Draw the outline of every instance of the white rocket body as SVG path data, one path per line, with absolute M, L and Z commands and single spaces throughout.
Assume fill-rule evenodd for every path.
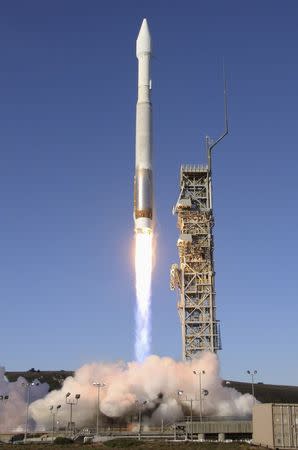
M 136 43 L 136 54 L 138 61 L 138 96 L 136 108 L 136 163 L 134 183 L 134 210 L 135 230 L 138 232 L 152 232 L 153 206 L 153 191 L 152 168 L 152 116 L 150 96 L 151 92 L 150 67 L 150 60 L 152 51 L 151 46 L 151 38 L 148 26 L 147 20 L 144 18 Z

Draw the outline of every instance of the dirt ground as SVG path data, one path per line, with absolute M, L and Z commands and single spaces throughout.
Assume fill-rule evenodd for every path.
M 117 439 L 103 444 L 67 444 L 63 445 L 47 444 L 5 445 L 0 445 L 0 450 L 12 449 L 15 450 L 44 450 L 48 448 L 50 450 L 65 450 L 69 449 L 78 450 L 96 450 L 94 449 L 105 450 L 111 449 L 118 450 L 130 449 L 141 450 L 216 450 L 254 450 L 262 448 L 242 443 L 221 443 L 213 442 L 215 443 L 183 442 L 168 442 L 160 441 L 156 442 L 131 440 L 125 439 Z

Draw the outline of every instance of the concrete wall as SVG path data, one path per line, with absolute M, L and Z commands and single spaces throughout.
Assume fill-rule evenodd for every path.
M 192 432 L 196 434 L 221 434 L 219 433 L 225 434 L 229 433 L 234 434 L 247 434 L 252 433 L 252 425 L 251 421 L 241 420 L 231 420 L 229 421 L 217 421 L 199 422 L 195 421 L 192 425 L 191 422 L 186 422 L 186 431 L 189 435 Z
M 298 404 L 256 404 L 253 409 L 253 443 L 271 448 L 288 449 L 298 449 Z
M 273 439 L 272 411 L 272 404 L 256 404 L 253 408 L 253 443 L 257 445 L 261 445 L 268 446 L 272 448 L 274 444 Z
M 298 449 L 298 405 L 286 404 L 272 404 L 273 426 L 273 430 L 274 446 L 281 448 L 285 448 Z

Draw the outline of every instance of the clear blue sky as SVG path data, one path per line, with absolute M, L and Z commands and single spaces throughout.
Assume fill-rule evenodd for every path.
M 9 369 L 71 369 L 95 360 L 131 359 L 133 355 L 134 325 L 134 283 L 132 257 L 133 223 L 132 215 L 137 61 L 135 57 L 135 41 L 143 16 L 148 18 L 154 44 L 153 85 L 155 176 L 158 245 L 153 290 L 153 353 L 181 358 L 180 326 L 176 309 L 176 294 L 169 290 L 169 270 L 171 263 L 178 261 L 176 218 L 171 215 L 171 209 L 177 198 L 180 163 L 204 163 L 204 135 L 218 136 L 222 129 L 222 58 L 225 57 L 228 82 L 231 134 L 216 150 L 214 161 L 215 230 L 218 316 L 222 324 L 223 349 L 221 356 L 223 377 L 246 380 L 245 369 L 258 369 L 261 382 L 298 384 L 297 336 L 298 290 L 297 279 L 298 59 L 297 1 L 178 1 L 26 0 L 1 1 L 0 28 L 0 241 L 1 363 Z

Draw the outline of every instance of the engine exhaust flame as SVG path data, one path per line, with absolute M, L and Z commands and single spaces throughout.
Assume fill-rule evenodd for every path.
M 151 313 L 151 291 L 152 269 L 152 240 L 153 236 L 151 231 L 147 232 L 148 231 L 143 232 L 138 230 L 135 235 L 135 265 L 136 287 L 136 298 L 137 302 L 136 307 L 136 326 L 135 349 L 135 356 L 137 361 L 142 362 L 150 354 L 151 335 L 150 315 Z

